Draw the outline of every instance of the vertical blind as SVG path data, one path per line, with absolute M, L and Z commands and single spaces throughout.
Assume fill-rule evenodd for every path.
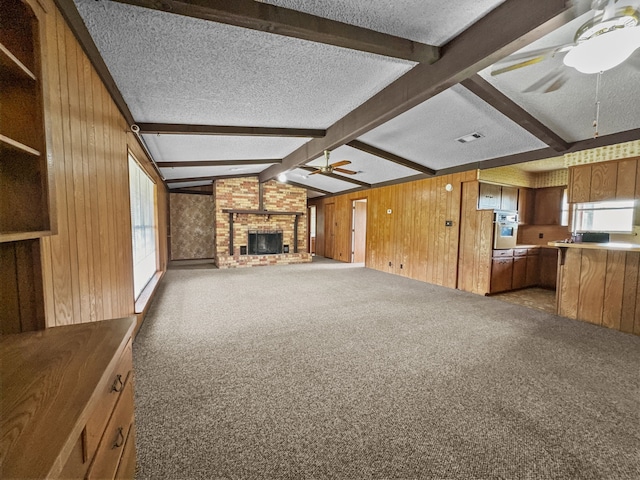
M 134 293 L 136 300 L 144 288 L 157 271 L 156 258 L 156 237 L 155 212 L 155 185 L 133 158 L 129 154 L 129 167 L 132 234 L 134 285 Z

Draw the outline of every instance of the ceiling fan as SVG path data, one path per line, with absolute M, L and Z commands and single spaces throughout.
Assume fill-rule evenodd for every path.
M 317 174 L 329 174 L 335 171 L 345 174 L 354 175 L 358 173 L 358 172 L 342 168 L 342 166 L 352 163 L 348 160 L 343 160 L 330 164 L 329 165 L 330 151 L 325 149 L 324 153 L 325 161 L 325 165 L 319 167 L 314 171 L 310 173 L 310 175 Z
M 509 56 L 493 65 L 491 75 L 495 76 L 536 64 L 560 54 L 564 54 L 563 62 L 565 66 L 574 68 L 578 71 L 587 74 L 600 73 L 621 64 L 640 46 L 640 12 L 636 7 L 628 5 L 616 8 L 617 0 L 592 0 L 590 8 L 593 12 L 593 17 L 577 29 L 573 42 Z M 526 89 L 525 92 L 537 91 L 541 90 L 545 93 L 557 90 L 568 80 L 561 69 L 550 73 Z

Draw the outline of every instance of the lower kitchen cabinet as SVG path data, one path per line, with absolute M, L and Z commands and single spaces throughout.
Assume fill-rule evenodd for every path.
M 511 289 L 517 289 L 523 288 L 526 286 L 527 256 L 519 256 L 513 258 L 513 267 L 512 280 Z
M 559 250 L 554 248 L 545 248 L 541 250 L 540 259 L 540 271 L 539 286 L 544 288 L 555 289 L 557 282 L 558 260 L 558 254 Z
M 526 275 L 524 285 L 524 287 L 529 287 L 538 286 L 540 277 L 539 257 L 538 253 L 533 255 L 528 255 L 526 258 Z
M 513 265 L 513 257 L 495 257 L 492 259 L 491 282 L 491 286 L 490 293 L 495 293 L 507 291 L 512 289 Z

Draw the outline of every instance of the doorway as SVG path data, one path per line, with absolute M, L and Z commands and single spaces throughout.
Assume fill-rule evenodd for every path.
M 324 233 L 325 233 L 324 246 L 324 256 L 327 258 L 334 259 L 335 233 L 335 203 L 325 204 Z
M 313 256 L 315 256 L 316 250 L 316 205 L 312 205 L 308 207 L 308 227 L 309 237 L 308 241 L 309 249 L 309 253 Z
M 367 217 L 367 199 L 359 199 L 352 202 L 352 248 L 351 263 L 364 263 L 366 254 L 366 239 Z

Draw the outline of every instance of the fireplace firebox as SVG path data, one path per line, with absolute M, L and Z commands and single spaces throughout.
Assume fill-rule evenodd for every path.
M 248 238 L 247 253 L 250 255 L 279 254 L 283 253 L 283 231 L 248 231 Z

